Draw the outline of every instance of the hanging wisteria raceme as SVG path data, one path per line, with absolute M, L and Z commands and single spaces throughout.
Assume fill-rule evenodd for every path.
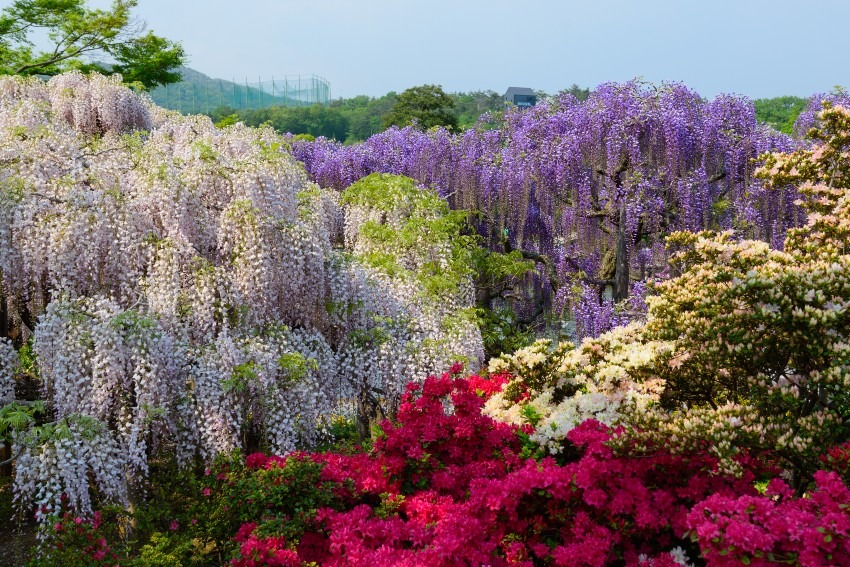
M 23 509 L 35 504 L 35 518 L 40 521 L 47 521 L 63 510 L 63 502 L 81 515 L 88 515 L 92 513 L 91 488 L 92 476 L 101 495 L 123 505 L 128 502 L 128 489 L 126 479 L 126 453 L 103 423 L 89 416 L 74 414 L 34 431 L 21 433 L 15 436 L 12 448 L 16 455 L 15 500 Z
M 0 339 L 0 406 L 8 403 L 14 400 L 15 396 L 15 386 L 14 375 L 19 365 L 19 359 L 11 341 L 4 337 Z
M 356 250 L 344 250 L 344 210 L 337 192 L 317 188 L 272 129 L 251 129 L 240 124 L 220 131 L 205 117 L 186 117 L 160 108 L 121 85 L 120 78 L 74 73 L 43 80 L 0 77 L 0 275 L 11 337 L 19 346 L 31 339 L 50 422 L 18 437 L 16 491 L 22 506 L 34 500 L 56 513 L 63 492 L 73 507 L 89 511 L 87 471 L 92 471 L 104 495 L 123 499 L 139 485 L 119 486 L 126 478 L 144 478 L 150 456 L 166 451 L 182 463 L 254 444 L 280 454 L 316 444 L 341 402 L 362 393 L 364 380 L 389 411 L 402 390 L 402 381 L 443 371 L 461 354 L 476 368 L 484 357 L 477 327 L 444 324 L 451 311 L 469 304 L 469 293 L 463 290 L 444 301 L 441 312 L 422 299 L 421 285 L 363 262 Z M 13 401 L 14 348 L 0 343 L 0 402 Z
M 787 228 L 800 225 L 804 221 L 792 187 L 767 190 L 753 177 L 754 159 L 764 152 L 793 150 L 798 142 L 756 122 L 753 104 L 747 98 L 724 95 L 708 101 L 678 83 L 654 87 L 634 82 L 601 84 L 584 103 L 568 95 L 529 109 L 508 111 L 502 119 L 486 115 L 475 128 L 454 136 L 443 130 L 390 129 L 358 145 L 345 146 L 320 138 L 314 142 L 293 141 L 293 152 L 320 186 L 341 189 L 373 171 L 408 175 L 446 196 L 454 208 L 472 209 L 483 212 L 479 229 L 493 247 L 520 249 L 547 256 L 556 268 L 557 278 L 540 278 L 541 285 L 556 292 L 554 308 L 576 307 L 577 296 L 565 282 L 577 280 L 589 286 L 611 289 L 617 302 L 628 296 L 631 281 L 662 275 L 667 267 L 662 237 L 676 230 L 733 229 L 780 247 Z

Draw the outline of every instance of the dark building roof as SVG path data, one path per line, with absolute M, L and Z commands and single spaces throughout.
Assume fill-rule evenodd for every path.
M 535 96 L 535 92 L 530 88 L 514 87 L 509 87 L 505 93 L 504 98 L 508 99 L 512 99 L 515 95 L 526 96 Z

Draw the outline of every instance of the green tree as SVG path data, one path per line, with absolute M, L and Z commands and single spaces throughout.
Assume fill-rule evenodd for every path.
M 807 103 L 806 99 L 794 96 L 784 96 L 767 99 L 757 99 L 753 101 L 758 121 L 765 123 L 784 133 L 791 134 L 793 130 L 794 123 L 799 115 L 806 107 Z
M 569 95 L 573 95 L 577 99 L 582 102 L 588 99 L 590 94 L 590 88 L 581 88 L 578 84 L 574 83 L 568 88 L 559 91 L 558 96 Z
M 477 91 L 456 93 L 451 95 L 455 102 L 455 107 L 454 112 L 458 119 L 460 129 L 467 129 L 473 127 L 481 115 L 490 112 L 501 112 L 504 108 L 504 102 L 501 95 L 491 90 L 486 91 Z
M 364 140 L 377 133 L 383 131 L 384 118 L 394 107 L 398 99 L 397 93 L 391 92 L 379 98 L 372 98 L 360 96 L 344 101 L 343 110 L 348 114 L 350 122 L 348 137 L 346 142 L 351 143 Z
M 408 89 L 399 95 L 396 104 L 384 118 L 384 126 L 388 127 L 394 125 L 402 127 L 414 124 L 423 129 L 429 129 L 436 126 L 442 126 L 455 131 L 458 125 L 458 119 L 452 111 L 455 105 L 454 100 L 437 85 L 423 85 Z
M 290 133 L 296 135 L 305 134 L 315 137 L 321 136 L 342 141 L 346 139 L 349 129 L 349 118 L 336 107 L 328 107 L 317 104 L 312 106 L 298 107 L 291 107 L 277 106 L 254 110 L 245 110 L 236 112 L 234 117 L 249 126 L 257 127 L 264 124 L 269 124 L 277 131 L 281 133 Z M 215 121 L 225 119 L 229 114 L 224 107 L 210 113 L 211 118 Z
M 84 0 L 16 0 L 0 14 L 0 74 L 38 75 L 54 75 L 70 69 L 107 73 L 120 72 L 128 82 L 138 82 L 147 88 L 179 81 L 181 75 L 174 70 L 186 60 L 182 46 L 149 32 L 144 33 L 144 23 L 132 18 L 131 11 L 137 4 L 137 0 L 114 0 L 110 10 L 88 9 Z M 36 49 L 32 34 L 45 34 L 51 45 L 43 51 Z M 110 60 L 106 63 L 90 61 L 91 58 Z

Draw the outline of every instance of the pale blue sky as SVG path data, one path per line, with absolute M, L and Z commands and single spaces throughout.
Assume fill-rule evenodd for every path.
M 332 82 L 333 96 L 376 95 L 425 83 L 441 84 L 447 91 L 491 89 L 501 92 L 508 86 L 523 86 L 555 92 L 574 83 L 591 87 L 606 81 L 620 81 L 639 76 L 654 82 L 680 80 L 707 97 L 722 92 L 742 93 L 755 98 L 791 94 L 803 96 L 841 84 L 850 87 L 850 0 L 599 0 L 582 2 L 547 0 L 238 0 L 141 0 L 135 13 L 160 35 L 183 42 L 193 68 L 215 77 L 252 81 L 290 74 L 318 74 Z M 106 6 L 110 0 L 90 0 L 91 5 Z

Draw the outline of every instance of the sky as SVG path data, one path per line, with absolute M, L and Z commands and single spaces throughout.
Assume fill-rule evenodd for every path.
M 412 0 L 140 0 L 134 13 L 158 34 L 182 43 L 189 57 L 189 66 L 212 77 L 253 81 L 286 75 L 317 74 L 331 82 L 333 98 L 361 95 L 377 96 L 423 84 L 439 84 L 448 92 L 479 90 L 503 91 L 509 86 L 528 87 L 554 93 L 575 83 L 583 87 L 638 77 L 651 82 L 680 81 L 707 98 L 722 93 L 744 94 L 754 98 L 788 95 L 806 96 L 838 86 L 850 87 L 850 0 Z M 107 7 L 110 0 L 88 0 L 91 7 Z M 0 8 L 9 5 L 12 0 L 0 0 Z

